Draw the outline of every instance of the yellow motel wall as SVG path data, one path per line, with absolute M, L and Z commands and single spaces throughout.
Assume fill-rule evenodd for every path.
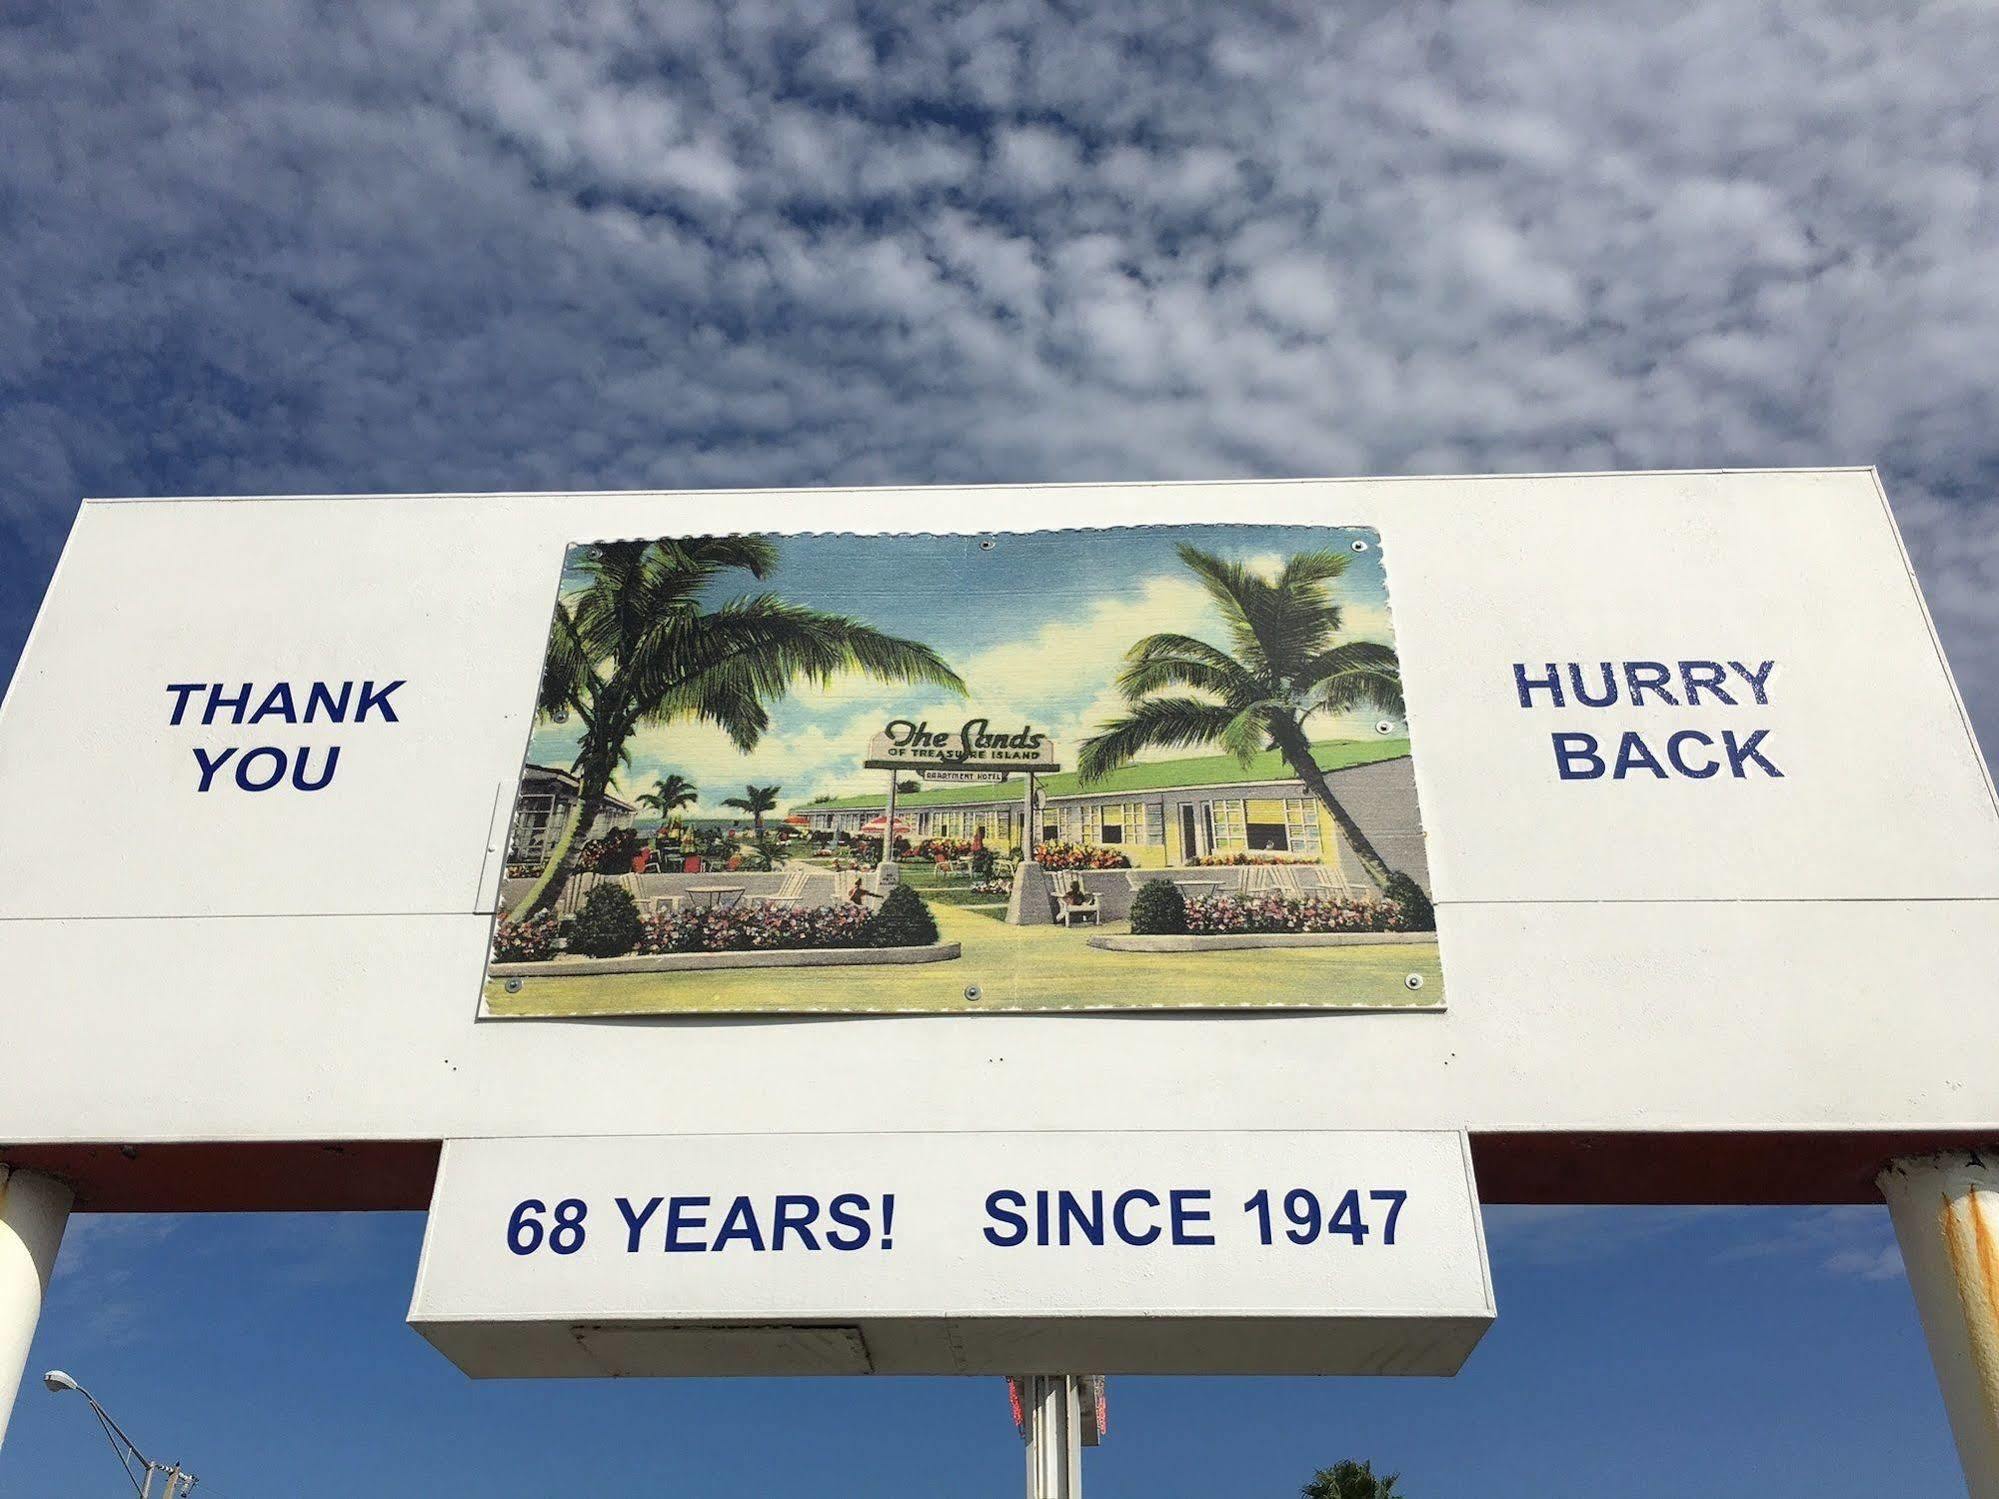
M 1217 856 L 1244 854 L 1315 861 L 1340 870 L 1350 882 L 1359 883 L 1363 874 L 1328 812 L 1300 784 L 1279 782 L 1105 795 L 1099 798 L 1064 798 L 1046 806 L 1031 832 L 1038 843 L 1052 826 L 1054 841 L 1117 849 L 1138 869 L 1186 866 L 1203 852 Z M 1371 807 L 1374 815 L 1361 817 L 1371 836 L 1407 846 L 1383 848 L 1395 865 L 1421 856 L 1413 783 L 1406 759 L 1333 774 L 1342 795 L 1360 791 L 1363 778 L 1381 777 L 1372 800 L 1350 805 Z M 912 840 L 934 837 L 967 839 L 982 828 L 988 845 L 1000 850 L 1023 843 L 1020 804 L 1011 799 L 933 809 L 904 806 L 898 815 L 910 822 Z M 846 810 L 839 815 L 854 827 L 876 812 Z M 1190 847 L 1185 833 L 1191 817 L 1197 842 Z M 1424 884 L 1428 873 L 1419 867 L 1413 870 Z

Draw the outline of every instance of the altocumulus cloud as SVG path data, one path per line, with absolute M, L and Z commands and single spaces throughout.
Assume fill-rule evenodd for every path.
M 270 0 L 224 12 L 65 3 L 9 6 L 0 26 L 0 201 L 9 274 L 0 283 L 0 652 L 19 642 L 76 497 L 88 493 L 847 483 L 1879 462 L 1988 740 L 1999 722 L 1999 534 L 1989 493 L 1999 465 L 1999 280 L 1988 273 L 1999 230 L 1999 14 L 1983 6 L 1677 6 L 1668 17 L 1526 3 L 1276 8 L 1093 4 L 1064 15 L 996 0 L 923 17 L 903 5 L 310 5 Z

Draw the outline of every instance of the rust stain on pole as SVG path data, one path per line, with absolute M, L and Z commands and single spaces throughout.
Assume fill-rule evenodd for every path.
M 1983 1415 L 1988 1426 L 1999 1433 L 1999 1238 L 1991 1221 L 1993 1194 L 1974 1189 L 1939 1195 L 1938 1227 L 1948 1254 L 1974 1366 L 1983 1395 Z

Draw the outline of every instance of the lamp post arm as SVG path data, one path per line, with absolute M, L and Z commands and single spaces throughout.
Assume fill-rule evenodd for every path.
M 107 1437 L 120 1457 L 121 1465 L 141 1499 L 151 1499 L 150 1492 L 155 1466 L 144 1454 L 88 1390 L 79 1385 L 76 1389 L 85 1399 L 105 1430 Z M 145 1469 L 145 1479 L 143 1484 L 132 1474 L 131 1459 L 136 1459 Z M 117 1451 L 121 1442 L 124 1450 Z

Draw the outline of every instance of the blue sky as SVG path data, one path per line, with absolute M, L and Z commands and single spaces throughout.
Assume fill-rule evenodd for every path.
M 977 4 L 939 12 L 829 3 L 328 5 L 282 0 L 200 9 L 15 0 L 0 31 L 0 674 L 9 674 L 80 496 L 1138 479 L 1878 463 L 1975 721 L 1999 743 L 1999 276 L 1999 12 L 1962 4 L 1681 4 L 1667 16 L 1520 0 L 1340 7 Z M 1948 1438 L 1881 1212 L 1515 1214 L 1493 1233 L 1501 1322 L 1457 1383 L 1128 1382 L 1118 1392 L 1116 1445 L 1094 1459 L 1093 1494 L 1288 1495 L 1312 1465 L 1354 1453 L 1406 1470 L 1411 1494 L 1957 1493 Z M 472 1387 L 401 1326 L 419 1231 L 413 1220 L 79 1220 L 35 1356 L 90 1380 L 141 1438 L 185 1455 L 219 1493 L 523 1494 L 647 1485 L 687 1492 L 1017 1493 L 994 1384 Z M 0 1468 L 9 1496 L 118 1491 L 88 1419 L 31 1389 Z
M 1962 1492 L 1949 1434 L 1882 1209 L 1489 1210 L 1499 1320 L 1456 1380 L 1114 1379 L 1111 1443 L 1086 1457 L 1092 1499 L 1289 1499 L 1314 1467 L 1355 1455 L 1401 1471 L 1413 1498 L 1545 1499 L 1550 1494 L 1682 1499 L 1689 1494 L 1830 1498 Z M 223 1217 L 79 1219 L 30 1366 L 60 1365 L 87 1382 L 136 1439 L 195 1468 L 207 1494 L 474 1496 L 650 1492 L 709 1495 L 799 1492 L 869 1499 L 1018 1494 L 1021 1458 L 998 1379 L 471 1383 L 403 1324 L 422 1230 L 417 1215 Z M 82 1403 L 35 1386 L 24 1392 L 0 1467 L 7 1495 L 44 1499 L 120 1491 L 104 1442 Z
M 1230 642 L 1218 613 L 1174 550 L 1181 539 L 1269 575 L 1295 552 L 1332 549 L 1348 563 L 1332 590 L 1342 607 L 1340 638 L 1394 643 L 1383 557 L 1376 532 L 1366 528 L 1215 527 L 1146 528 L 974 537 L 780 537 L 778 566 L 761 582 L 739 573 L 717 581 L 705 601 L 712 607 L 732 596 L 766 589 L 798 603 L 850 616 L 937 649 L 967 683 L 967 696 L 879 683 L 853 674 L 799 693 L 773 707 L 769 731 L 746 757 L 716 728 L 686 721 L 639 728 L 628 745 L 631 761 L 614 788 L 629 799 L 669 772 L 683 774 L 703 790 L 696 814 L 732 816 L 720 802 L 750 783 L 781 786 L 786 808 L 816 796 L 878 790 L 882 776 L 859 767 L 868 739 L 891 717 L 911 717 L 940 726 L 960 724 L 972 713 L 1050 733 L 1072 768 L 1077 744 L 1125 708 L 1112 683 L 1126 650 L 1147 633 L 1190 633 L 1226 648 Z M 527 751 L 532 763 L 569 765 L 582 728 L 573 721 L 538 725 Z M 1381 717 L 1369 711 L 1314 718 L 1309 728 L 1319 739 L 1372 736 Z M 589 581 L 574 548 L 561 586 L 572 599 Z M 1193 752 L 1148 752 L 1147 759 Z

